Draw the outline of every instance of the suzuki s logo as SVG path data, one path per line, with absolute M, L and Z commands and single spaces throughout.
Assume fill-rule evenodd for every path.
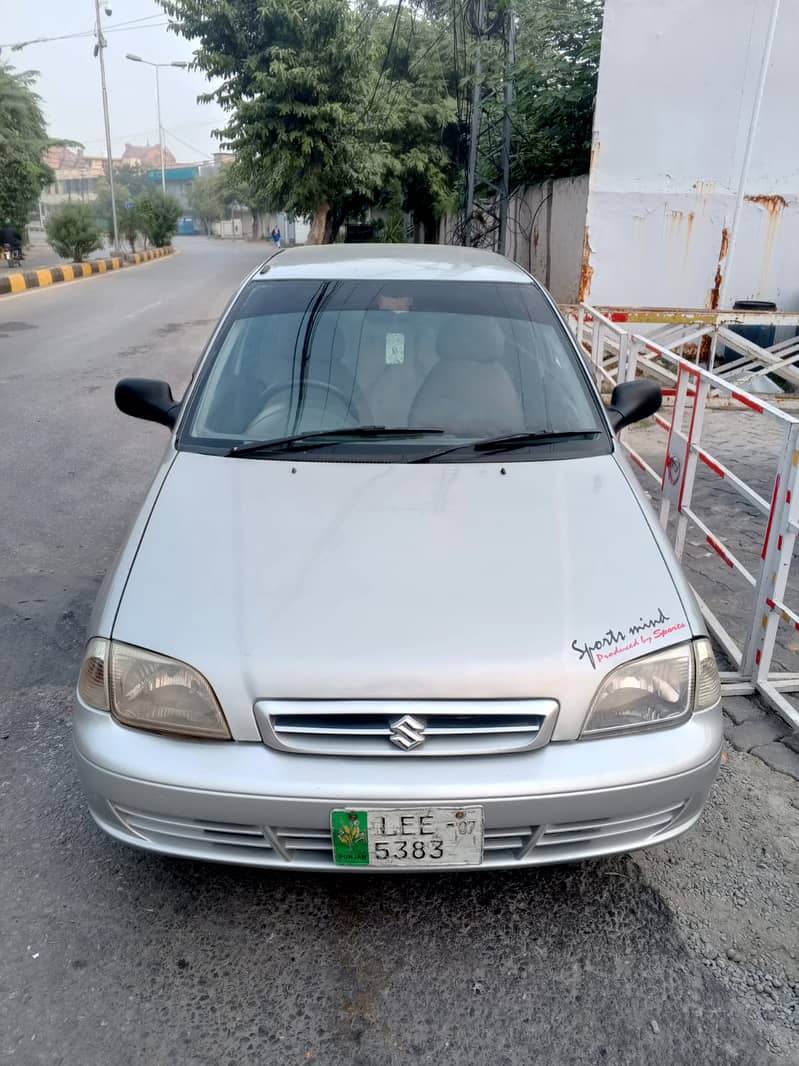
M 426 727 L 426 720 L 410 715 L 405 715 L 389 723 L 390 733 L 389 740 L 395 745 L 405 751 L 409 751 L 423 745 L 425 740 L 424 731 Z

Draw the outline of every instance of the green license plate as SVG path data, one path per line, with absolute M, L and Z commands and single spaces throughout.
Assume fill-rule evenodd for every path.
M 426 807 L 359 810 L 334 810 L 330 813 L 334 860 L 337 865 L 376 868 L 399 867 L 474 866 L 482 864 L 484 820 L 483 807 Z

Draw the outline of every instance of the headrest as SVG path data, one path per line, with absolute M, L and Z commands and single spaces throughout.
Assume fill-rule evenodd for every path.
M 467 360 L 479 362 L 492 362 L 500 359 L 504 351 L 505 339 L 502 331 L 494 318 L 478 315 L 458 315 L 445 322 L 439 333 L 436 346 L 439 357 L 444 360 Z

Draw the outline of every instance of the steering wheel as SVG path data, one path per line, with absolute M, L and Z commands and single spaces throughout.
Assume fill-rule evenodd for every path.
M 304 382 L 302 388 L 304 393 L 315 391 L 324 394 L 325 400 L 332 398 L 339 401 L 344 409 L 344 417 L 349 417 L 355 425 L 369 424 L 372 420 L 371 414 L 368 410 L 368 406 L 361 395 L 356 403 L 355 397 L 348 397 L 340 388 L 327 382 L 312 379 Z M 295 391 L 299 387 L 296 382 L 288 382 L 269 387 L 261 396 L 260 402 L 263 406 L 261 413 L 251 421 L 246 430 L 247 434 L 257 435 L 260 425 L 272 421 L 276 414 L 285 412 L 285 405 L 275 403 L 276 398 L 285 393 Z

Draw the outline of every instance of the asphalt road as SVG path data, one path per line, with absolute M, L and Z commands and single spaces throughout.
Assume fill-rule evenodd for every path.
M 96 590 L 142 498 L 167 435 L 160 427 L 124 418 L 113 406 L 113 383 L 123 375 L 166 377 L 179 393 L 215 320 L 242 274 L 264 254 L 263 249 L 194 239 L 181 244 L 183 254 L 131 270 L 0 300 L 0 1047 L 0 1062 L 94 1066 L 135 1064 L 384 1066 L 451 1063 L 460 1066 L 572 1065 L 770 1063 L 764 1032 L 696 946 L 684 913 L 711 929 L 714 892 L 689 898 L 679 865 L 713 850 L 728 821 L 712 821 L 650 862 L 646 856 L 523 873 L 378 879 L 284 875 L 173 861 L 135 853 L 101 836 L 84 807 L 70 754 L 69 711 L 86 620 Z M 735 864 L 735 854 L 756 844 L 743 830 L 719 862 Z M 179 610 L 164 589 L 163 608 Z

